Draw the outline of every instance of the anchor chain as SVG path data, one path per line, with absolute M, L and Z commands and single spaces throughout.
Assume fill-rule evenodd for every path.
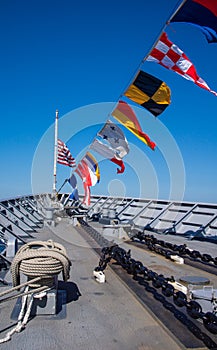
M 174 254 L 169 251 L 175 252 L 181 256 L 189 256 L 190 258 L 200 260 L 205 263 L 211 263 L 215 265 L 217 265 L 217 257 L 213 257 L 209 254 L 203 253 L 205 254 L 201 254 L 199 251 L 195 250 L 189 249 L 186 244 L 179 245 L 157 239 L 155 236 L 146 234 L 140 231 L 131 237 L 132 242 L 136 240 L 134 239 L 138 239 L 141 243 L 143 241 L 146 245 L 148 249 L 164 256 L 169 259 L 172 254 Z M 166 250 L 167 249 L 171 251 Z
M 103 271 L 111 260 L 113 259 L 127 271 L 127 273 L 133 275 L 134 279 L 141 278 L 145 281 L 152 282 L 153 287 L 157 289 L 161 288 L 162 294 L 166 297 L 172 297 L 175 305 L 178 307 L 185 307 L 188 315 L 194 319 L 198 319 L 202 321 L 204 326 L 209 332 L 213 334 L 217 334 L 217 316 L 210 312 L 203 312 L 201 305 L 197 302 L 192 300 L 188 300 L 187 295 L 180 291 L 177 291 L 171 283 L 175 281 L 173 276 L 165 278 L 163 274 L 159 274 L 149 269 L 143 265 L 141 261 L 137 261 L 131 257 L 131 250 L 127 251 L 115 244 L 115 245 L 108 247 L 104 247 L 101 251 L 99 265 L 95 268 L 99 271 Z

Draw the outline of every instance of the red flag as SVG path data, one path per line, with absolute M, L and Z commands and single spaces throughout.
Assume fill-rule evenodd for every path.
M 82 180 L 84 189 L 84 195 L 83 204 L 87 205 L 88 207 L 90 204 L 90 189 L 89 185 L 90 181 L 90 176 L 86 166 L 85 163 L 79 163 L 76 169 L 75 168 L 75 172 L 79 175 Z
M 120 159 L 116 159 L 118 158 L 114 157 L 110 159 L 111 161 L 120 166 L 121 169 L 118 169 L 117 167 L 117 173 L 119 174 L 124 172 L 125 168 L 125 166 L 122 160 Z
M 82 158 L 81 162 L 83 169 L 83 171 L 85 179 L 84 183 L 85 182 L 87 186 L 92 186 L 91 178 L 90 175 L 88 167 L 84 160 Z
M 169 40 L 166 33 L 164 32 L 156 45 L 149 55 L 146 60 L 158 63 L 166 68 L 172 70 L 181 75 L 185 78 L 192 81 L 197 85 L 211 92 L 217 96 L 216 92 L 210 89 L 206 82 L 200 77 L 199 77 L 193 64 L 180 48 Z
M 83 204 L 85 204 L 87 206 L 91 205 L 90 204 L 90 188 L 85 182 L 83 183 L 84 187 L 84 195 Z

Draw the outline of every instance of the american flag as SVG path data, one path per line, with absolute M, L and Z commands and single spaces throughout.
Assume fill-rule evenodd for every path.
M 58 148 L 57 161 L 60 165 L 61 164 L 71 167 L 75 167 L 76 165 L 75 160 L 72 156 L 69 150 L 65 144 L 60 140 L 58 140 Z

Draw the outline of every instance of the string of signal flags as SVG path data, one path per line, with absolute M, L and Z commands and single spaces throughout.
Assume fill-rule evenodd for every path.
M 171 42 L 166 31 L 167 26 L 176 22 L 185 23 L 197 27 L 205 37 L 208 43 L 217 43 L 217 0 L 183 0 L 167 21 L 149 52 L 141 61 L 135 75 L 126 89 L 120 96 L 115 106 L 110 115 L 131 132 L 144 143 L 154 151 L 156 145 L 142 129 L 133 107 L 127 103 L 128 99 L 132 103 L 146 109 L 155 117 L 157 117 L 164 112 L 171 102 L 171 91 L 168 85 L 163 81 L 141 69 L 142 66 L 145 61 L 159 64 L 165 68 L 170 70 L 217 96 L 217 93 L 211 89 L 208 85 L 198 74 L 194 65 L 182 49 L 175 44 Z M 123 160 L 125 156 L 129 153 L 129 147 L 128 142 L 121 128 L 109 119 L 108 119 L 103 127 L 97 134 L 89 148 L 119 166 L 116 173 L 120 174 L 124 172 L 125 168 Z M 96 185 L 100 180 L 100 173 L 98 163 L 95 157 L 88 151 L 80 161 L 77 166 L 72 162 L 72 157 L 65 143 L 61 152 L 65 149 L 65 160 L 61 159 L 62 163 L 56 159 L 59 163 L 73 167 L 83 182 L 84 192 L 83 204 L 90 206 L 90 187 Z M 73 172 L 71 178 L 67 180 L 71 185 L 73 189 L 71 198 L 78 200 L 77 181 Z M 56 177 L 54 173 L 55 182 Z

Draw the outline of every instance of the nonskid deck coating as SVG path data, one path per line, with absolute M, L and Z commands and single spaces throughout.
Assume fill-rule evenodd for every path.
M 109 265 L 120 278 L 127 288 L 133 293 L 140 303 L 154 315 L 156 319 L 164 325 L 181 342 L 184 348 L 191 349 L 206 348 L 213 349 L 217 349 L 217 337 L 209 332 L 204 326 L 201 320 L 194 320 L 189 316 L 185 307 L 178 307 L 174 302 L 172 297 L 166 298 L 161 292 L 161 288 L 154 288 L 151 281 L 149 283 L 140 276 L 136 278 L 129 274 L 118 264 L 111 261 Z M 214 264 L 210 272 L 202 270 L 206 267 L 202 264 L 195 264 L 196 266 L 186 265 L 188 264 L 180 265 L 148 249 L 145 251 L 142 244 L 137 244 L 143 249 L 133 246 L 131 240 L 121 239 L 116 238 L 115 242 L 126 251 L 131 250 L 131 257 L 142 262 L 148 269 L 168 277 L 174 276 L 177 282 L 180 276 L 186 276 L 186 274 L 190 276 L 200 275 L 201 277 L 205 275 L 211 277 L 210 281 L 215 289 L 216 281 L 216 267 Z M 104 233 L 103 226 L 96 223 L 91 223 L 94 229 L 85 225 L 83 229 L 88 232 L 85 236 L 99 237 L 94 232 L 97 227 L 97 232 L 103 233 L 105 238 L 109 239 L 109 235 L 105 235 L 107 228 Z M 110 238 L 114 239 L 114 232 L 110 229 Z M 194 285 L 194 289 L 201 289 L 201 285 Z M 198 249 L 202 242 L 197 242 Z M 208 311 L 203 309 L 205 307 L 202 306 L 203 311 Z M 201 244 L 206 244 L 206 241 Z M 208 287 L 210 290 L 210 283 Z M 211 303 L 209 310 L 211 310 Z M 99 242 L 103 241 L 99 239 Z
M 82 239 L 74 227 L 70 225 L 68 220 L 62 220 L 54 229 L 44 228 L 34 235 L 37 240 L 44 240 L 51 239 L 64 245 L 72 262 L 71 275 L 70 279 L 67 283 L 69 290 L 69 299 L 66 305 L 65 318 L 50 316 L 37 316 L 29 321 L 25 329 L 21 333 L 13 335 L 12 340 L 2 345 L 3 349 L 15 350 L 20 349 L 24 350 L 28 349 L 35 350 L 48 349 L 57 350 L 61 349 L 92 350 L 140 350 L 163 349 L 174 350 L 183 349 L 182 345 L 143 307 L 110 269 L 106 269 L 106 276 L 107 282 L 99 285 L 92 276 L 93 268 L 98 265 L 99 258 L 95 252 L 87 246 L 87 242 Z M 2 338 L 6 334 L 6 328 L 15 324 L 15 319 L 11 319 L 16 301 L 12 301 L 1 305 L 1 330 L 5 330 L 1 334 Z M 70 301 L 70 294 L 74 296 Z M 61 234 L 64 233 L 64 240 Z

